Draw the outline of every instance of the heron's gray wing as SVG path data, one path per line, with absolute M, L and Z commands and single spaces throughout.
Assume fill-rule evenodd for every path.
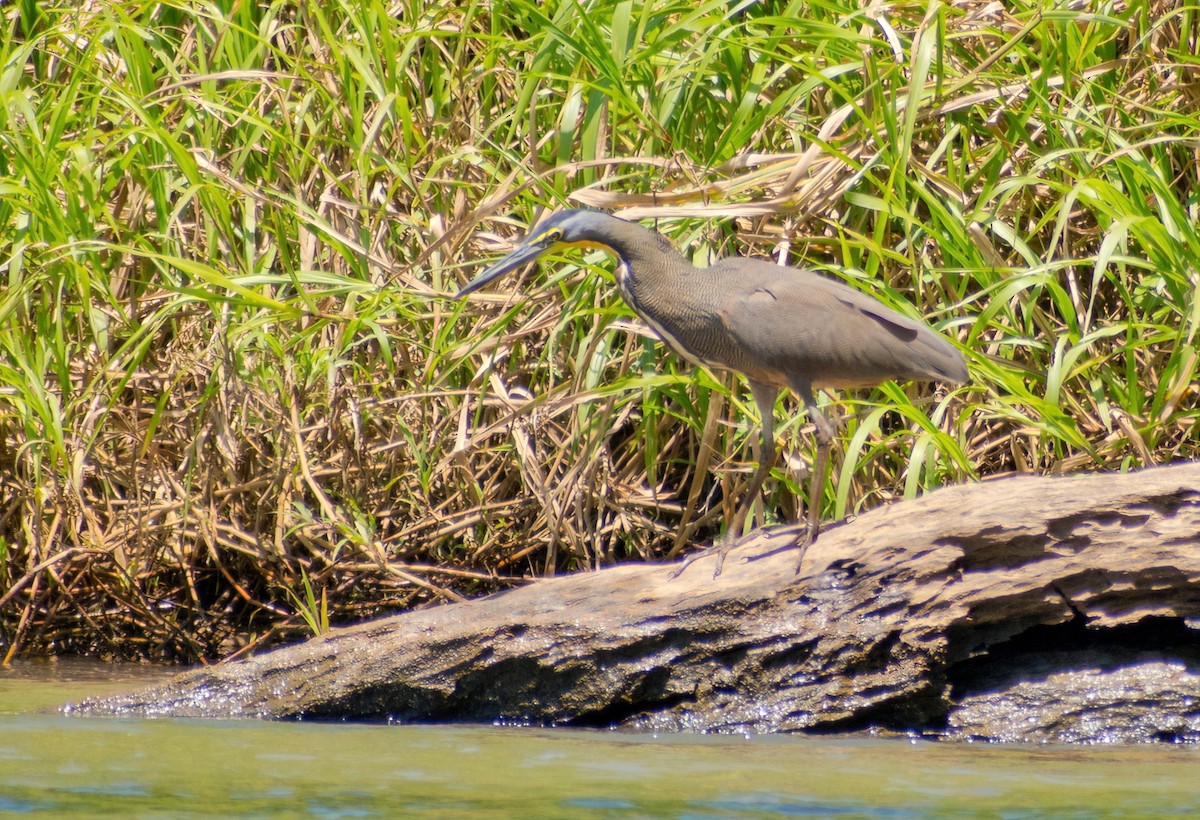
M 958 350 L 922 323 L 892 310 L 874 298 L 838 282 L 807 271 L 743 259 L 730 276 L 738 281 L 720 316 L 734 343 L 748 359 L 747 365 L 790 383 L 797 379 L 816 385 L 843 387 L 872 385 L 891 378 L 935 378 L 961 382 L 967 375 Z

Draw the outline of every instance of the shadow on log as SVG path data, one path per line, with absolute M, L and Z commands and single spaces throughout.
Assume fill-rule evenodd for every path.
M 1200 740 L 1200 464 L 1184 464 L 1132 473 L 1009 478 L 947 489 L 868 513 L 824 532 L 808 552 L 798 576 L 787 530 L 774 531 L 735 550 L 715 581 L 710 560 L 699 560 L 675 581 L 668 580 L 672 565 L 628 565 L 546 580 L 482 599 L 373 620 L 239 662 L 187 672 L 163 685 L 134 694 L 66 707 L 71 713 L 415 721 L 509 721 L 667 731 L 834 732 L 878 729 L 960 739 L 1091 742 Z

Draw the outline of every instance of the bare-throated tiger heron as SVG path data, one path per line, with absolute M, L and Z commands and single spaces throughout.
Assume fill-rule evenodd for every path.
M 967 380 L 968 372 L 961 352 L 929 327 L 842 283 L 809 271 L 749 258 L 724 258 L 705 268 L 694 267 L 663 236 L 634 223 L 598 211 L 564 210 L 553 214 L 533 229 L 513 252 L 477 276 L 456 295 L 460 298 L 547 252 L 567 246 L 603 247 L 619 259 L 615 280 L 625 301 L 676 351 L 694 363 L 744 374 L 761 416 L 762 443 L 758 465 L 745 496 L 716 549 L 716 578 L 776 458 L 773 413 L 779 389 L 790 388 L 800 397 L 815 427 L 818 448 L 810 479 L 807 529 L 798 543 L 800 556 L 819 533 L 819 503 L 835 429 L 816 404 L 813 387 L 846 388 L 874 386 L 887 380 L 937 380 L 958 384 Z M 680 573 L 703 552 L 691 555 L 671 577 Z

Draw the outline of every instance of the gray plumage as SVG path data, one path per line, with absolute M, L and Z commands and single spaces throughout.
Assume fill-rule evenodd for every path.
M 815 403 L 814 387 L 845 388 L 873 386 L 889 379 L 964 382 L 969 376 L 963 357 L 953 345 L 921 322 L 901 314 L 845 284 L 809 271 L 749 258 L 724 258 L 705 268 L 694 267 L 660 235 L 641 226 L 598 211 L 568 210 L 555 213 L 532 231 L 515 251 L 462 288 L 459 298 L 559 245 L 600 245 L 618 256 L 617 283 L 624 299 L 671 347 L 692 361 L 712 368 L 738 371 L 746 376 L 762 418 L 762 454 L 748 493 L 717 551 L 716 576 L 775 459 L 773 412 L 779 389 L 792 389 L 801 397 L 817 430 L 818 455 L 809 489 L 809 523 L 800 551 L 819 533 L 818 505 L 834 429 Z M 684 561 L 675 574 L 683 571 L 699 553 Z

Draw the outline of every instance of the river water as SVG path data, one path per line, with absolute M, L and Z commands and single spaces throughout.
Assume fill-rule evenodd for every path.
M 413 816 L 588 817 L 915 817 L 972 815 L 994 817 L 1190 817 L 1200 814 L 1200 749 L 1187 747 L 1063 747 L 914 742 L 905 739 L 669 736 L 492 726 L 417 726 L 67 717 L 56 708 L 87 696 L 129 691 L 161 680 L 168 672 L 141 667 L 75 663 L 24 663 L 0 672 L 0 812 L 38 816 L 228 816 L 345 818 Z

